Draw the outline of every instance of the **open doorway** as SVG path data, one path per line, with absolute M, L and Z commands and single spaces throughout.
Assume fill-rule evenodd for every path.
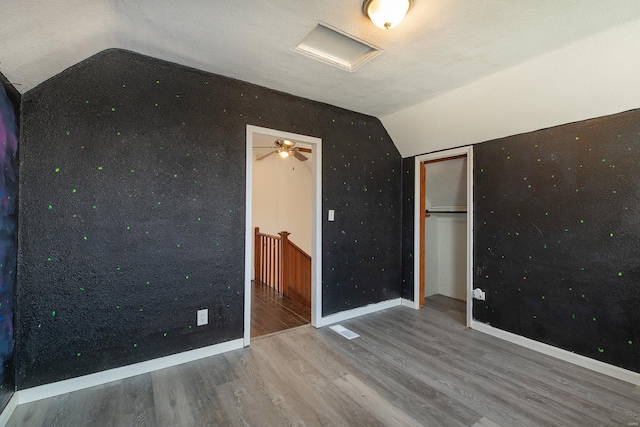
M 416 276 L 414 286 L 415 308 L 421 308 L 427 301 L 427 306 L 449 311 L 468 326 L 471 322 L 472 292 L 472 158 L 472 150 L 470 146 L 416 157 L 416 206 L 415 243 L 417 250 L 415 265 Z
M 283 139 L 255 132 L 253 137 L 252 220 L 255 233 L 253 259 L 251 337 L 255 338 L 310 323 L 311 317 L 311 261 L 312 213 L 313 151 L 312 146 L 295 140 Z
M 247 125 L 247 219 L 245 264 L 245 345 L 249 344 L 250 339 L 309 323 L 315 326 L 320 300 L 318 294 L 321 251 L 317 249 L 320 241 L 319 207 L 320 183 L 320 139 L 312 137 Z

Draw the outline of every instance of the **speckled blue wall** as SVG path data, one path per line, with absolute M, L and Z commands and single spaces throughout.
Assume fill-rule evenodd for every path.
M 243 324 L 245 185 L 245 125 L 249 124 L 323 138 L 323 311 L 325 315 L 400 296 L 401 257 L 400 188 L 401 157 L 378 119 L 121 50 L 107 50 L 73 67 L 23 95 L 21 156 L 21 217 L 18 289 L 17 374 L 18 388 L 30 387 L 242 337 Z M 211 313 L 209 326 L 195 327 L 196 310 L 207 307 Z M 336 222 L 326 222 L 326 209 L 336 209 Z
M 4 76 L 0 74 L 0 166 L 2 170 L 0 174 L 0 408 L 4 408 L 13 394 L 15 387 L 14 356 L 14 318 L 17 250 L 17 206 L 18 184 L 17 153 L 18 147 L 19 121 L 18 114 L 20 99 L 18 92 L 8 84 Z
M 474 196 L 475 206 L 474 285 L 486 291 L 486 302 L 474 301 L 473 318 L 498 328 L 614 365 L 640 372 L 640 179 L 640 109 L 611 116 L 571 124 L 479 144 L 474 147 Z

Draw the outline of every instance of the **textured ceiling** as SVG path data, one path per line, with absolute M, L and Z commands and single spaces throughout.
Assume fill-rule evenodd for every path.
M 252 2 L 197 0 L 185 1 L 127 0 L 4 0 L 0 17 L 0 70 L 24 92 L 68 67 L 106 48 L 119 47 L 379 117 L 390 115 L 542 55 L 640 17 L 640 3 L 635 0 L 541 0 L 537 1 L 491 0 L 472 2 L 465 0 L 416 0 L 403 24 L 391 30 L 377 29 L 361 12 L 361 0 L 260 0 Z M 320 22 L 354 36 L 382 49 L 382 53 L 351 73 L 303 56 L 292 49 Z

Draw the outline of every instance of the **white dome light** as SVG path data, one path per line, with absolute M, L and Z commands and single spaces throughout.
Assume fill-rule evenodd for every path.
M 383 29 L 389 29 L 398 25 L 403 19 L 411 6 L 412 2 L 411 0 L 366 0 L 363 6 L 364 13 L 368 16 L 375 25 Z

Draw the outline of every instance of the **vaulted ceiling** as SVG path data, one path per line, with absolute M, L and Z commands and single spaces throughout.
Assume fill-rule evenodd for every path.
M 581 119 L 640 107 L 640 2 L 633 0 L 541 0 L 537 1 L 491 0 L 472 2 L 465 0 L 416 0 L 402 25 L 390 30 L 377 29 L 361 12 L 362 0 L 265 0 L 239 2 L 218 0 L 163 1 L 153 0 L 4 0 L 0 17 L 0 70 L 22 93 L 96 52 L 109 48 L 122 48 L 368 114 L 381 118 L 402 154 L 406 156 L 469 143 Z M 320 22 L 380 48 L 382 53 L 351 72 L 304 57 L 292 49 Z

